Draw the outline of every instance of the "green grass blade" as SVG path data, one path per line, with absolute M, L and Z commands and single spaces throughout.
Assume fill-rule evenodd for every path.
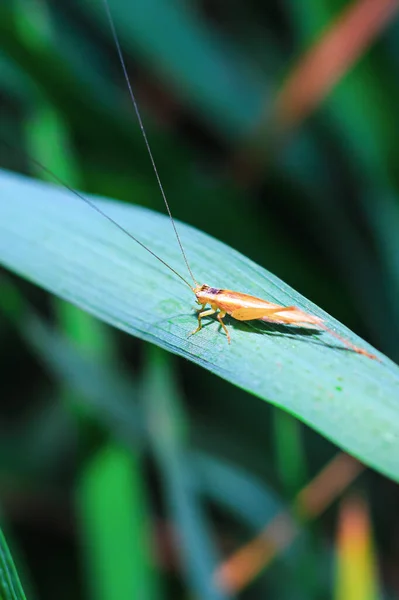
M 4 536 L 0 529 L 0 596 L 1 600 L 26 600 L 26 597 L 22 588 L 11 554 Z
M 146 505 L 146 493 L 142 482 L 141 462 L 138 456 L 115 443 L 103 448 L 88 465 L 83 474 L 77 494 L 77 505 L 80 518 L 83 550 L 87 571 L 87 579 L 89 583 L 92 598 L 99 600 L 115 600 L 129 598 L 142 598 L 154 600 L 159 597 L 156 573 L 152 560 L 149 544 L 149 526 Z
M 231 597 L 215 583 L 214 575 L 221 559 L 212 524 L 203 501 L 203 497 L 198 485 L 194 464 L 190 462 L 189 447 L 188 418 L 185 412 L 182 399 L 172 376 L 169 357 L 156 348 L 150 349 L 142 385 L 144 403 L 144 409 L 152 452 L 160 475 L 160 483 L 169 519 L 173 527 L 179 565 L 192 597 L 210 600 L 226 600 Z
M 145 251 L 67 191 L 3 171 L 0 178 L 0 264 L 121 329 L 193 361 L 246 390 L 288 411 L 366 463 L 399 481 L 399 369 L 382 355 L 380 363 L 349 351 L 327 334 L 310 334 L 226 320 L 232 336 L 232 345 L 228 345 L 216 322 L 211 319 L 200 333 L 189 339 L 187 335 L 197 324 L 192 308 L 195 300 L 188 288 Z M 193 270 L 198 280 L 212 285 L 246 292 L 283 305 L 295 305 L 324 318 L 328 326 L 362 347 L 368 346 L 345 328 L 267 271 L 218 241 L 190 227 L 179 224 L 179 230 Z M 169 222 L 165 217 L 156 213 L 111 201 L 101 201 L 101 207 L 177 270 L 185 275 L 183 262 Z

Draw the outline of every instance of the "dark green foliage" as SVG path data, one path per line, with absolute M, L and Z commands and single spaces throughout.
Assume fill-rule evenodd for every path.
M 325 438 L 240 388 L 248 390 L 284 408 L 381 471 L 397 479 L 398 397 L 395 364 L 374 362 L 342 349 L 329 337 L 262 328 L 262 335 L 229 320 L 234 345 L 230 348 L 212 320 L 193 341 L 184 336 L 195 326 L 190 293 L 157 263 L 68 194 L 64 206 L 40 205 L 34 186 L 25 194 L 11 195 L 9 176 L 0 179 L 2 265 L 109 322 L 209 367 L 238 387 L 185 360 L 175 359 L 97 321 L 4 270 L 0 283 L 1 502 L 8 533 L 23 551 L 16 557 L 40 598 L 117 598 L 142 593 L 142 598 L 224 597 L 220 591 L 210 590 L 210 576 L 222 557 L 253 536 L 338 452 Z M 399 357 L 399 247 L 397 156 L 399 51 L 395 21 L 314 113 L 282 145 L 271 124 L 252 136 L 270 115 L 277 90 L 294 61 L 323 31 L 346 3 L 329 0 L 194 3 L 175 0 L 109 0 L 154 154 L 175 217 L 229 245 L 181 228 L 194 273 L 211 285 L 234 287 L 279 301 L 314 308 L 301 294 L 355 331 L 396 362 Z M 42 178 L 44 174 L 27 157 L 33 155 L 75 188 L 163 211 L 162 201 L 129 100 L 101 2 L 0 2 L 0 166 Z M 331 575 L 335 511 L 321 518 L 242 595 L 246 598 L 332 598 Z M 394 484 L 370 472 L 362 479 L 362 490 L 372 508 L 379 562 L 385 575 L 395 562 L 398 490 Z M 170 225 L 154 214 L 111 203 L 111 210 L 175 267 L 185 275 Z M 387 576 L 382 582 L 388 598 L 394 584 Z M 234 247 L 267 271 L 235 254 Z M 272 272 L 299 293 L 270 276 Z

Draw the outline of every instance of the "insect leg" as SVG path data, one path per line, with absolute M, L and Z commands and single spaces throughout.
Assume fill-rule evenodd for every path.
M 195 334 L 202 329 L 202 318 L 208 316 L 209 316 L 217 312 L 217 310 L 210 308 L 212 309 L 204 310 L 198 313 L 197 318 L 198 316 L 198 327 L 193 331 L 188 335 L 190 336 Z M 205 304 L 203 307 L 204 308 Z
M 226 316 L 226 312 L 225 312 L 222 311 L 217 314 L 217 318 L 220 324 L 223 328 L 226 334 L 228 341 L 229 345 L 231 341 L 231 338 L 226 326 L 222 319 Z

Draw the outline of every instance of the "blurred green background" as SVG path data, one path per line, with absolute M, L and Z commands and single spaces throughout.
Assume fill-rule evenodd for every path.
M 348 509 L 336 502 L 310 524 L 298 508 L 295 496 L 339 451 L 303 425 L 205 371 L 111 329 L 27 283 L 0 270 L 1 401 L 0 490 L 2 522 L 29 598 L 241 598 L 250 599 L 399 598 L 399 493 L 396 485 L 370 471 L 342 486 L 347 494 L 363 498 Z M 397 166 L 399 119 L 399 26 L 394 10 L 361 50 L 359 59 L 353 63 L 348 37 L 337 45 L 348 62 L 331 91 L 293 124 L 278 112 L 280 92 L 306 50 L 313 51 L 351 4 L 344 0 L 256 1 L 109 0 L 153 152 L 174 216 L 210 233 L 266 267 L 397 361 L 399 357 L 399 206 Z M 135 202 L 163 212 L 162 200 L 130 102 L 102 2 L 77 1 L 3 0 L 0 6 L 0 139 L 13 145 L 14 151 L 0 147 L 0 166 L 43 178 L 43 172 L 28 159 L 30 154 L 77 189 Z M 259 566 L 243 585 L 227 591 L 212 584 L 213 575 L 227 557 L 253 538 L 282 510 L 292 511 L 299 532 L 265 569 Z M 349 522 L 349 539 L 356 540 L 356 518 L 362 522 L 361 552 L 345 554 L 344 523 Z M 367 1 L 349 40 L 373 25 L 372 3 Z M 234 570 L 238 574 L 268 552 L 260 548 Z M 304 73 L 296 86 L 311 97 L 311 82 Z M 348 563 L 367 586 L 349 584 Z M 343 470 L 337 468 L 330 477 L 339 483 Z

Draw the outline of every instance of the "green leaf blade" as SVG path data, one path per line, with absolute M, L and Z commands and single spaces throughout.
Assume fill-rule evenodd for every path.
M 5 538 L 1 530 L 0 531 L 0 596 L 1 600 L 26 600 L 26 598 L 13 560 Z
M 191 360 L 257 396 L 285 409 L 364 462 L 399 481 L 399 371 L 396 365 L 380 354 L 381 362 L 371 360 L 348 350 L 326 333 L 313 333 L 255 323 L 242 323 L 226 318 L 232 338 L 230 347 L 216 321 L 209 319 L 202 331 L 192 337 L 187 336 L 197 325 L 193 309 L 195 298 L 188 288 L 154 258 L 69 192 L 2 171 L 0 182 L 0 262 L 6 267 L 107 322 L 123 330 Z M 367 344 L 267 271 L 225 245 L 195 229 L 179 223 L 178 228 L 193 271 L 198 281 L 217 287 L 245 292 L 282 305 L 293 305 L 323 318 L 327 325 L 356 344 L 367 349 Z M 99 206 L 185 277 L 184 264 L 167 217 L 139 208 L 101 199 Z

